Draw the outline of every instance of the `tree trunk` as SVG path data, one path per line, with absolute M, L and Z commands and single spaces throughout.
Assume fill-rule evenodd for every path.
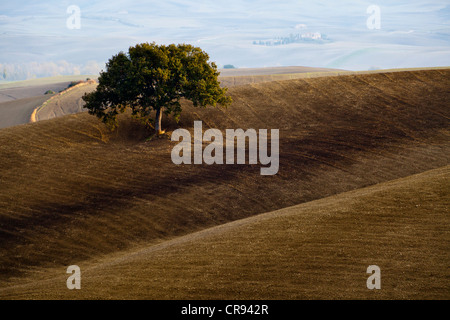
M 155 132 L 157 136 L 162 135 L 160 134 L 164 133 L 161 129 L 162 112 L 162 108 L 160 108 L 156 110 L 155 125 L 154 124 L 155 130 Z

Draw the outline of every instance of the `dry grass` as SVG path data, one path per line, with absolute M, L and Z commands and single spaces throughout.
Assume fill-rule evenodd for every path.
M 228 166 L 205 165 L 175 166 L 170 160 L 171 142 L 163 139 L 145 142 L 148 133 L 133 120 L 124 117 L 118 132 L 110 133 L 95 118 L 85 113 L 0 130 L 0 284 L 2 297 L 25 297 L 26 292 L 15 285 L 53 276 L 52 269 L 62 270 L 70 264 L 95 265 L 96 261 L 155 244 L 213 226 L 302 203 L 448 165 L 450 152 L 448 135 L 450 70 L 433 70 L 360 75 L 283 81 L 242 86 L 229 89 L 235 103 L 226 110 L 214 109 L 197 110 L 187 104 L 180 125 L 192 130 L 193 119 L 202 119 L 207 126 L 219 128 L 280 128 L 280 171 L 275 177 L 259 176 L 260 165 Z M 353 224 L 355 215 L 349 213 L 341 224 L 335 224 L 337 234 Z M 301 285 L 302 290 L 311 290 L 307 297 L 320 297 L 323 291 L 314 292 L 316 284 Z M 276 279 L 281 269 L 273 266 L 260 274 Z M 322 238 L 310 236 L 319 248 L 327 229 L 323 229 Z M 166 119 L 164 126 L 170 130 L 176 129 L 176 123 Z M 426 251 L 417 250 L 417 261 L 427 258 Z M 387 238 L 375 238 L 373 246 L 384 244 Z M 417 243 L 429 241 L 426 233 L 417 238 Z M 236 290 L 229 290 L 227 297 L 240 297 Z M 208 297 L 206 293 L 193 290 L 193 296 Z M 352 247 L 349 242 L 349 251 L 359 251 L 357 243 Z M 297 297 L 296 293 L 288 291 L 284 297 Z M 219 293 L 211 289 L 209 297 L 217 297 Z M 254 288 L 264 286 L 255 279 Z M 384 233 L 393 230 L 386 224 Z M 99 297 L 108 297 L 105 292 L 99 292 Z M 244 297 L 251 293 L 243 287 Z M 354 257 L 366 257 L 362 251 Z M 395 297 L 401 297 L 402 288 Z M 168 290 L 161 298 L 170 295 Z

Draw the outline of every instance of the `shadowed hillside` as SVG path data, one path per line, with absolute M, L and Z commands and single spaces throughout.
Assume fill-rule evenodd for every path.
M 280 128 L 280 170 L 276 176 L 260 176 L 260 165 L 193 165 L 175 166 L 170 159 L 170 151 L 175 144 L 166 139 L 144 140 L 150 134 L 135 120 L 124 117 L 117 132 L 111 133 L 95 118 L 85 113 L 0 130 L 0 273 L 0 283 L 3 288 L 44 273 L 43 267 L 62 268 L 94 259 L 122 250 L 153 244 L 212 226 L 390 180 L 448 165 L 450 150 L 448 131 L 449 127 L 450 70 L 433 70 L 344 76 L 282 81 L 241 86 L 228 90 L 235 102 L 226 110 L 212 108 L 201 110 L 186 105 L 179 125 L 192 130 L 193 120 L 203 120 L 204 128 Z M 176 129 L 176 123 L 166 119 L 164 126 L 170 130 Z
M 111 255 L 99 261 L 82 263 L 82 291 L 71 291 L 64 287 L 66 278 L 63 268 L 48 270 L 47 279 L 26 285 L 20 285 L 0 290 L 0 296 L 11 298 L 46 299 L 253 299 L 448 299 L 450 295 L 449 271 L 450 219 L 448 214 L 450 185 L 450 166 L 419 174 L 291 207 L 226 224 L 155 245 Z M 367 267 L 375 263 L 381 269 L 381 290 L 367 290 Z

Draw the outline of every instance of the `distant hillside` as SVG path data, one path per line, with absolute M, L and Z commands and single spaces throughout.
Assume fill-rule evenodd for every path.
M 84 104 L 82 98 L 85 93 L 95 90 L 98 84 L 95 80 L 90 80 L 86 81 L 78 81 L 71 82 L 67 88 L 59 93 L 51 97 L 37 108 L 33 113 L 31 117 L 31 122 L 40 121 L 62 116 L 68 114 L 72 114 L 87 111 L 83 108 Z
M 64 77 L 57 77 L 20 81 L 12 82 L 4 84 L 0 84 L 0 129 L 27 123 L 29 123 L 32 115 L 36 108 L 40 106 L 52 96 L 52 92 L 57 93 L 67 88 L 72 81 L 79 80 L 85 80 L 87 76 L 74 76 Z M 54 115 L 67 114 L 76 111 L 81 111 L 81 109 L 74 110 L 72 105 L 61 113 L 56 107 Z M 84 92 L 78 94 L 79 100 Z

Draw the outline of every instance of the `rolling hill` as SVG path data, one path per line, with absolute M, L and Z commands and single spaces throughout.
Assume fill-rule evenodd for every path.
M 214 227 L 158 244 L 110 255 L 101 260 L 81 263 L 83 284 L 81 291 L 65 289 L 66 276 L 61 268 L 47 270 L 46 279 L 0 289 L 0 294 L 7 298 L 46 299 L 186 299 L 245 300 L 301 299 L 448 299 L 450 287 L 448 280 L 450 259 L 448 248 L 450 244 L 449 193 L 450 165 L 419 174 L 260 215 Z M 381 290 L 368 290 L 366 268 L 374 263 L 381 268 Z
M 215 254 L 192 250 L 186 258 L 186 265 L 165 264 L 161 276 L 175 274 L 182 266 L 197 285 L 183 292 L 189 297 L 213 298 L 267 297 L 265 292 L 284 298 L 312 297 L 335 298 L 356 296 L 360 290 L 330 293 L 324 285 L 333 269 L 332 261 L 342 265 L 340 280 L 355 274 L 356 268 L 372 262 L 366 248 L 384 247 L 387 253 L 375 256 L 394 274 L 403 270 L 396 263 L 388 264 L 390 254 L 401 248 L 406 251 L 414 233 L 419 235 L 407 258 L 424 262 L 431 249 L 437 256 L 427 283 L 425 274 L 418 272 L 423 297 L 448 297 L 448 280 L 436 282 L 448 278 L 448 270 L 437 270 L 448 261 L 448 256 L 440 257 L 448 240 L 448 233 L 439 226 L 449 225 L 443 210 L 448 190 L 449 140 L 450 69 L 349 75 L 269 82 L 232 87 L 229 92 L 235 102 L 227 109 L 196 109 L 186 102 L 180 123 L 166 118 L 163 125 L 169 132 L 180 126 L 193 131 L 193 120 L 202 120 L 205 128 L 278 128 L 280 132 L 280 171 L 274 176 L 259 175 L 260 165 L 174 165 L 169 158 L 174 143 L 166 139 L 146 140 L 150 133 L 136 120 L 124 114 L 117 132 L 110 132 L 92 116 L 82 113 L 0 130 L 0 265 L 0 298 L 57 297 L 43 287 L 65 286 L 65 282 L 54 282 L 60 270 L 64 279 L 66 266 L 76 264 L 92 268 L 91 279 L 87 278 L 86 285 L 97 286 L 97 291 L 81 290 L 81 297 L 111 298 L 112 291 L 99 285 L 104 263 L 118 259 L 124 262 L 103 280 L 128 289 L 116 290 L 118 297 L 139 298 L 175 298 L 172 288 L 185 286 L 178 278 L 167 278 L 168 283 L 153 293 L 146 285 L 127 291 L 136 280 L 131 280 L 133 252 L 149 251 L 147 258 L 135 263 L 137 276 L 149 259 L 157 258 L 168 263 L 175 261 L 180 250 L 191 249 L 201 244 L 176 239 L 183 236 L 203 239 L 205 233 L 194 234 L 211 227 L 304 203 L 300 209 L 279 219 L 277 213 L 267 214 L 274 220 L 273 229 L 257 219 L 218 237 L 215 230 L 202 243 L 217 249 Z M 256 241 L 272 229 L 271 239 L 281 238 L 279 244 L 305 243 L 305 252 L 318 264 L 272 264 L 276 259 L 267 252 L 259 255 L 252 246 L 252 227 Z M 233 284 L 221 282 L 228 273 L 250 272 L 256 260 L 262 264 L 268 256 L 267 267 L 259 269 L 261 276 L 288 281 L 289 268 L 306 267 L 308 279 L 295 278 L 279 286 L 267 284 L 256 276 L 250 283 L 244 281 L 240 293 Z M 429 192 L 417 204 L 428 209 L 404 221 L 398 217 L 409 217 L 410 197 L 416 199 L 418 190 L 429 188 Z M 397 285 L 379 297 L 420 297 L 420 292 Z M 358 189 L 405 177 L 441 167 L 421 178 L 408 178 L 391 186 L 381 184 L 371 189 Z M 249 260 L 234 260 L 227 251 L 246 240 L 251 242 L 239 249 Z M 374 218 L 370 215 L 378 207 L 380 222 L 376 227 L 382 236 L 378 237 L 362 227 L 371 225 Z M 198 289 L 203 280 L 223 286 L 222 296 L 212 289 L 204 291 Z M 344 264 L 336 251 L 339 234 L 346 234 L 343 257 L 348 257 Z M 291 224 L 292 242 L 284 241 L 279 231 Z M 366 230 L 374 241 L 362 247 L 359 232 Z M 348 203 L 331 196 L 353 190 L 359 194 L 342 195 Z M 388 239 L 397 235 L 392 226 L 397 220 L 401 231 L 391 244 Z M 282 259 L 295 259 L 297 252 L 286 251 Z M 211 268 L 213 261 L 223 260 L 225 268 Z M 170 247 L 171 241 L 185 243 L 167 250 L 150 249 Z M 328 247 L 323 243 L 329 233 L 335 244 Z M 327 211 L 337 200 L 342 209 Z M 380 192 L 387 198 L 378 205 L 370 199 L 380 200 Z M 322 210 L 310 201 L 319 200 L 323 205 Z M 394 206 L 405 201 L 405 210 Z M 324 273 L 316 267 L 323 262 Z M 119 281 L 120 271 L 127 283 Z M 227 263 L 235 267 L 234 271 L 226 268 Z M 294 238 L 297 231 L 306 235 Z M 218 260 L 205 259 L 209 254 Z M 164 265 L 153 265 L 156 270 Z M 266 250 L 275 250 L 271 244 Z M 363 270 L 361 281 L 366 277 Z

